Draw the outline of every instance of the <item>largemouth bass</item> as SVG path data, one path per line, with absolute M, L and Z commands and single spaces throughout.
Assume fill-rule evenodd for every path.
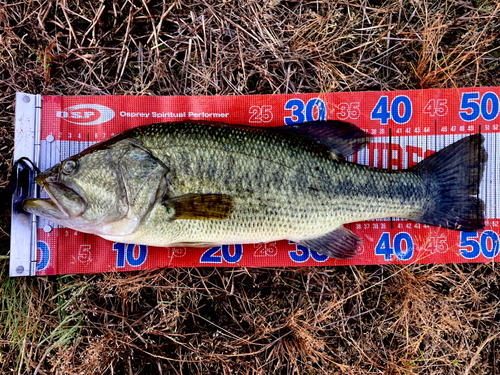
M 342 225 L 352 222 L 390 217 L 397 217 L 457 230 L 470 231 L 484 228 L 484 203 L 477 196 L 487 157 L 481 134 L 469 136 L 434 154 L 408 170 L 396 171 L 378 169 L 349 162 L 345 159 L 366 145 L 371 137 L 354 125 L 337 121 L 325 121 L 273 128 L 261 128 L 209 122 L 188 122 L 155 124 L 134 128 L 93 146 L 38 175 L 35 181 L 48 193 L 49 199 L 27 199 L 23 205 L 26 211 L 75 230 L 95 234 L 112 241 L 157 246 L 214 246 L 224 244 L 267 242 L 287 239 L 334 258 L 345 259 L 354 257 L 361 239 Z

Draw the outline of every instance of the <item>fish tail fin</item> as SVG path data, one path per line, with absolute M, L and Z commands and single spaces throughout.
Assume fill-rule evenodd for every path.
M 435 153 L 412 168 L 414 172 L 424 177 L 428 190 L 435 197 L 430 200 L 419 217 L 411 219 L 426 224 L 435 225 L 450 229 L 465 231 L 473 231 L 484 227 L 484 215 L 485 205 L 483 201 L 477 197 L 479 190 L 479 185 L 482 178 L 488 155 L 483 145 L 484 137 L 478 133 L 464 138 Z

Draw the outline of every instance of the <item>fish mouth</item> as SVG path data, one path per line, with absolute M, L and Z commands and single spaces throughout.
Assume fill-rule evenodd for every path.
M 61 220 L 67 219 L 70 217 L 58 208 L 59 207 L 50 199 L 34 198 L 23 200 L 23 208 L 25 211 L 37 216 L 41 216 L 50 220 L 57 222 Z
M 70 218 L 70 215 L 68 211 L 60 202 L 56 197 L 53 192 L 52 190 L 54 187 L 55 183 L 51 183 L 53 184 L 47 184 L 43 187 L 49 197 L 50 202 L 56 206 L 65 217 Z
M 86 202 L 79 193 L 72 188 L 63 183 L 56 181 L 53 177 L 41 174 L 35 178 L 36 183 L 46 192 L 49 198 L 38 198 L 28 199 L 23 202 L 23 207 L 27 212 L 50 219 L 57 220 L 65 220 L 74 218 L 82 215 L 86 208 Z

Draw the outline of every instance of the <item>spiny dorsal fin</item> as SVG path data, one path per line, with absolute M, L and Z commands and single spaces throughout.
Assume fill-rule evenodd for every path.
M 171 219 L 198 220 L 219 220 L 227 218 L 232 214 L 233 208 L 233 200 L 231 196 L 223 194 L 187 194 L 180 196 L 164 200 L 162 203 L 169 208 L 172 208 L 174 212 Z
M 298 241 L 299 244 L 304 246 L 321 254 L 323 254 L 336 259 L 350 259 L 356 256 L 356 252 L 358 247 L 361 242 L 361 239 L 351 231 L 343 226 L 341 226 L 335 230 L 321 237 L 307 240 Z
M 331 148 L 337 156 L 346 158 L 351 155 L 364 148 L 371 141 L 371 136 L 355 125 L 350 123 L 333 120 L 309 122 L 300 124 L 283 126 L 278 128 L 281 130 L 293 132 L 312 138 Z

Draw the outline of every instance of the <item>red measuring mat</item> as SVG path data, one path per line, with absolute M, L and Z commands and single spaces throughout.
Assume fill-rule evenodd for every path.
M 46 96 L 42 98 L 41 146 L 40 169 L 45 169 L 97 142 L 102 141 L 129 128 L 152 123 L 188 120 L 207 120 L 258 126 L 275 126 L 327 119 L 348 121 L 355 124 L 373 136 L 372 143 L 349 159 L 354 162 L 389 169 L 405 169 L 411 167 L 433 153 L 469 134 L 480 133 L 485 136 L 485 147 L 489 156 L 478 196 L 485 202 L 487 223 L 484 230 L 477 232 L 459 232 L 397 219 L 389 219 L 347 224 L 346 226 L 363 240 L 358 256 L 350 260 L 335 260 L 288 241 L 261 244 L 230 245 L 211 248 L 161 248 L 111 242 L 96 236 L 57 226 L 40 218 L 38 222 L 38 243 L 37 274 L 42 275 L 148 269 L 163 267 L 224 266 L 253 267 L 280 267 L 291 266 L 432 263 L 488 262 L 498 258 L 500 217 L 497 203 L 500 199 L 497 188 L 500 176 L 496 162 L 499 137 L 500 88 L 470 88 L 438 90 L 244 96 L 181 97 L 145 97 L 101 96 L 72 97 Z

